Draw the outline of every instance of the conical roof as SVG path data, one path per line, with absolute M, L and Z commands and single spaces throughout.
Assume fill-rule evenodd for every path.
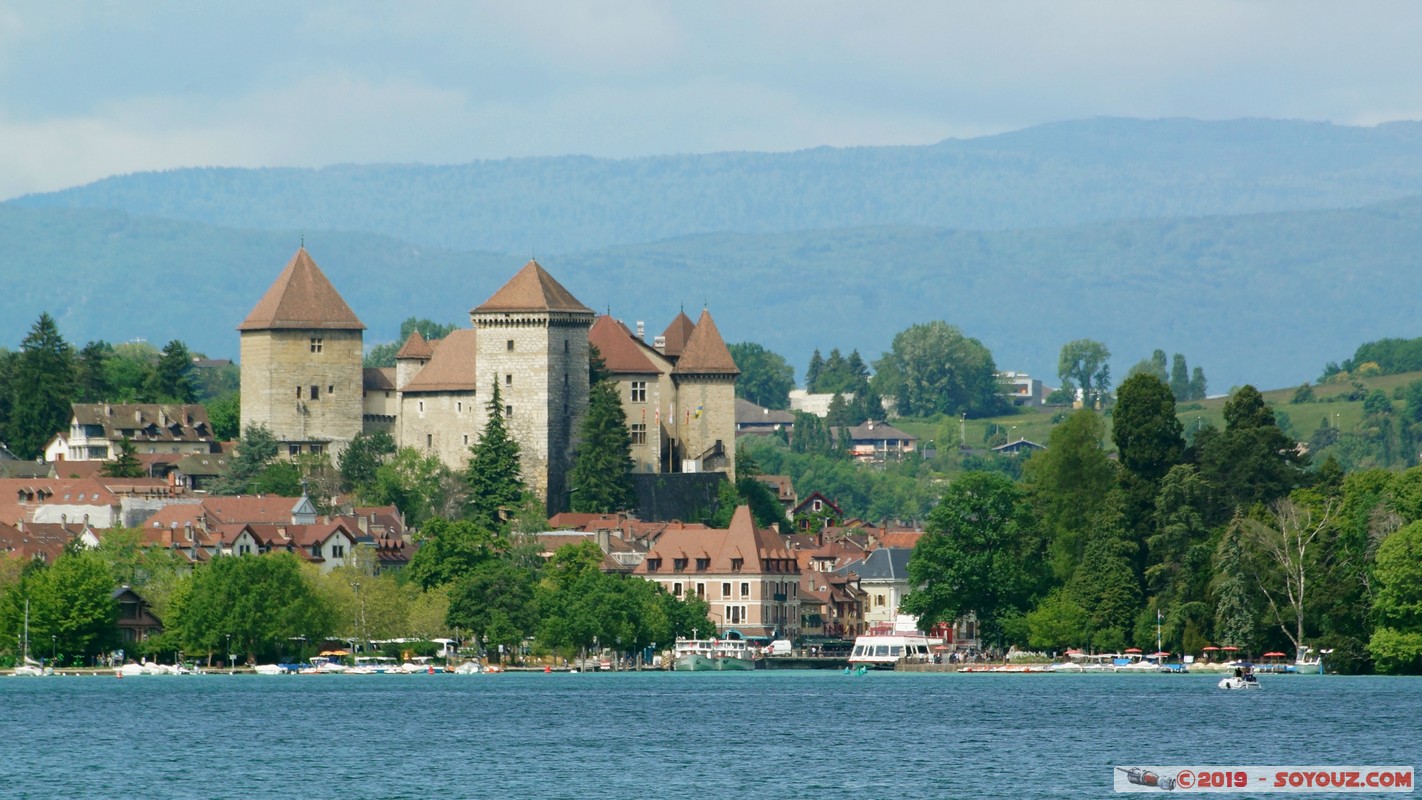
M 239 331 L 291 329 L 364 330 L 364 326 L 302 246 L 247 317 L 238 327 Z
M 429 360 L 434 355 L 434 350 L 417 329 L 415 330 L 394 357 L 398 360 L 409 359 Z
M 531 260 L 483 304 L 473 309 L 473 313 L 486 312 L 498 312 L 559 311 L 592 313 L 591 309 L 587 308 L 535 261 Z
M 733 359 L 708 311 L 704 309 L 683 349 L 674 371 L 678 373 L 715 373 L 735 375 L 740 372 Z
M 662 351 L 665 355 L 671 358 L 676 358 L 681 355 L 695 327 L 696 326 L 682 310 L 661 335 L 664 343 Z

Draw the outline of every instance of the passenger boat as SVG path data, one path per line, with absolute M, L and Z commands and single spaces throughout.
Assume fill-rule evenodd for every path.
M 712 639 L 708 640 L 678 639 L 675 645 L 673 667 L 674 671 L 747 671 L 755 668 L 752 652 L 746 641 Z
M 868 634 L 857 637 L 848 660 L 851 666 L 863 665 L 873 669 L 892 669 L 899 663 L 927 663 L 931 660 L 929 640 L 926 635 L 917 632 L 911 633 L 899 632 L 897 633 Z

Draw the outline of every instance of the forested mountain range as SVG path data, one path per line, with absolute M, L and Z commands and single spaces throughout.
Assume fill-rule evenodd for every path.
M 1422 200 L 1409 198 L 1355 209 L 1114 222 L 1024 231 L 970 231 L 922 226 L 890 226 L 767 234 L 706 234 L 539 258 L 584 303 L 658 333 L 683 303 L 690 313 L 708 303 L 727 341 L 754 340 L 787 356 L 801 372 L 813 348 L 857 348 L 870 360 L 886 349 L 894 333 L 916 322 L 943 318 L 988 345 L 1001 369 L 1025 369 L 1054 380 L 1059 347 L 1074 338 L 1097 338 L 1111 347 L 1117 377 L 1157 348 L 1182 353 L 1208 373 L 1213 393 L 1247 381 L 1268 389 L 1316 378 L 1323 363 L 1348 358 L 1359 343 L 1388 336 L 1415 337 L 1419 322 L 1409 299 L 1422 293 Z M 179 338 L 210 356 L 236 358 L 236 327 L 302 241 L 370 329 L 367 344 L 391 340 L 408 315 L 467 324 L 467 310 L 487 298 L 527 259 L 529 253 L 455 252 L 371 234 L 291 229 L 264 231 L 142 217 L 119 211 L 21 208 L 0 205 L 0 272 L 7 280 L 0 302 L 0 345 L 14 348 L 42 309 L 52 312 L 69 341 Z
M 187 169 L 113 177 L 89 185 L 10 201 L 28 207 L 106 208 L 232 227 L 285 231 L 349 230 L 380 234 L 420 245 L 514 253 L 565 254 L 713 232 L 768 233 L 899 225 L 968 230 L 995 230 L 1071 226 L 1111 220 L 1167 218 L 1353 207 L 1422 193 L 1422 122 L 1395 123 L 1368 128 L 1278 120 L 1231 121 L 1098 119 L 1050 124 L 1010 133 L 925 146 L 825 148 L 785 153 L 723 153 L 614 160 L 575 156 L 484 161 L 460 165 L 344 165 L 318 169 Z

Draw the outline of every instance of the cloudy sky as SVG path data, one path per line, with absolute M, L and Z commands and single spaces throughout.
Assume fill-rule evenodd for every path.
M 907 2 L 777 1 L 540 3 L 527 2 L 97 2 L 9 0 L 0 7 L 0 199 L 74 185 L 117 173 L 185 166 L 314 166 L 345 162 L 455 162 L 516 156 L 580 153 L 616 157 L 725 150 L 789 150 L 824 145 L 919 144 L 1089 116 L 1281 117 L 1364 125 L 1422 116 L 1422 3 L 1192 0 L 1188 2 Z

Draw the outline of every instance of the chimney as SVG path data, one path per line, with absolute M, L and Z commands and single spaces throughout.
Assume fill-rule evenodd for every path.
M 645 342 L 645 322 L 641 320 L 636 322 L 636 335 L 639 342 Z

